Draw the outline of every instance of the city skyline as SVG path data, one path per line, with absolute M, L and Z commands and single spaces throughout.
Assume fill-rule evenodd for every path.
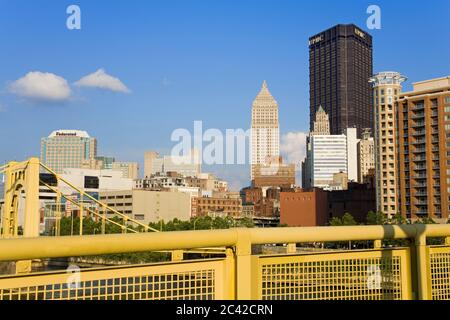
M 438 42 L 440 35 L 450 31 L 444 17 L 450 4 L 438 1 L 432 9 L 415 3 L 397 4 L 382 1 L 378 4 L 382 11 L 382 29 L 368 31 L 366 24 L 368 2 L 336 4 L 328 1 L 326 5 L 285 2 L 283 6 L 270 2 L 257 5 L 258 15 L 252 14 L 257 3 L 251 1 L 239 7 L 238 14 L 228 21 L 235 8 L 232 4 L 223 2 L 212 4 L 201 2 L 188 5 L 175 1 L 176 5 L 139 3 L 127 4 L 111 3 L 106 14 L 102 5 L 79 1 L 83 22 L 81 30 L 71 31 L 65 28 L 67 2 L 53 7 L 34 3 L 0 1 L 0 36 L 5 39 L 5 50 L 0 53 L 2 65 L 0 104 L 0 133 L 4 136 L 16 131 L 16 139 L 2 139 L 0 146 L 0 162 L 39 155 L 39 139 L 60 128 L 85 130 L 99 140 L 99 154 L 114 157 L 122 161 L 138 161 L 142 169 L 144 150 L 152 149 L 168 154 L 171 147 L 170 134 L 176 128 L 192 128 L 194 120 L 203 120 L 206 128 L 248 128 L 254 94 L 264 79 L 268 81 L 280 107 L 280 133 L 281 153 L 290 161 L 303 159 L 304 141 L 309 122 L 308 49 L 308 37 L 339 23 L 354 23 L 374 37 L 374 72 L 393 69 L 407 75 L 409 79 L 404 90 L 409 91 L 412 82 L 445 76 L 450 68 L 450 63 L 446 57 L 450 44 L 440 41 L 440 51 L 419 47 L 412 51 L 400 44 L 425 35 L 430 42 Z M 52 73 L 66 80 L 70 88 L 70 99 L 57 102 L 33 101 L 11 89 L 11 85 L 31 72 Z M 242 188 L 249 181 L 248 166 L 233 168 L 220 167 L 212 170 Z M 107 76 L 120 82 L 108 90 L 86 88 L 88 75 Z M 423 16 L 434 15 L 425 28 L 412 22 L 417 15 L 416 10 Z M 112 20 L 119 20 L 107 29 L 101 26 Z M 32 39 L 27 33 L 31 27 L 36 31 Z M 167 21 L 158 20 L 157 14 L 165 15 Z M 214 20 L 214 13 L 221 10 L 221 17 Z M 264 18 L 271 19 L 271 24 L 260 23 Z M 228 110 L 219 115 L 211 110 Z M 6 30 L 15 30 L 13 38 Z M 130 20 L 137 14 L 140 19 Z M 323 19 L 328 14 L 333 19 Z M 414 60 L 423 62 L 418 66 Z

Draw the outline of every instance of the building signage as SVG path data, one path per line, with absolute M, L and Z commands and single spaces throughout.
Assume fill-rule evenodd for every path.
M 365 39 L 365 33 L 364 33 L 358 29 L 354 28 L 356 29 L 354 31 L 356 35 L 360 36 L 360 37 Z
M 309 45 L 313 45 L 323 40 L 323 35 L 321 35 L 316 37 L 315 37 L 309 40 Z
M 56 135 L 59 136 L 75 136 L 78 134 L 74 133 L 58 132 L 56 132 Z

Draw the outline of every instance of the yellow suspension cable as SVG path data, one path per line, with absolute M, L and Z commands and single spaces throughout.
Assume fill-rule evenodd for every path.
M 137 231 L 126 226 L 127 225 L 122 225 L 106 217 L 105 219 L 101 214 L 100 214 L 87 208 L 82 208 L 92 214 L 113 224 L 120 227 L 120 228 L 124 229 L 124 228 L 135 233 L 137 233 Z M 65 199 L 73 204 L 77 206 L 81 206 L 80 205 L 79 203 L 63 194 L 59 191 L 46 183 L 42 181 L 41 182 L 42 184 L 51 190 L 59 194 Z
M 153 228 L 140 222 L 129 217 L 125 215 L 103 203 L 99 201 L 90 195 L 86 193 L 71 183 L 64 179 L 51 169 L 44 165 L 45 164 L 40 163 L 41 167 L 42 167 L 46 170 L 52 174 L 59 180 L 63 182 L 73 189 L 80 193 L 80 195 L 86 196 L 87 197 L 94 202 L 100 206 L 114 213 L 124 219 L 131 222 L 136 224 L 142 227 L 147 231 L 150 230 L 155 232 L 159 232 L 159 230 Z

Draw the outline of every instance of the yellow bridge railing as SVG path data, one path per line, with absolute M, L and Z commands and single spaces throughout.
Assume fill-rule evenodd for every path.
M 420 299 L 450 299 L 450 246 L 447 240 L 443 246 L 428 246 L 426 240 L 431 237 L 450 237 L 450 225 L 418 225 L 407 225 L 293 228 L 239 229 L 126 234 L 64 237 L 16 238 L 0 240 L 0 261 L 17 261 L 33 259 L 98 255 L 135 252 L 168 251 L 177 252 L 175 261 L 153 264 L 84 269 L 71 274 L 64 271 L 13 275 L 0 277 L 0 299 L 280 299 L 314 300 L 349 299 L 363 300 Z M 374 241 L 372 249 L 297 253 L 294 244 L 316 242 L 365 241 Z M 225 257 L 197 260 L 182 260 L 181 250 L 191 250 L 206 247 L 226 247 Z M 287 244 L 286 253 L 265 255 L 252 253 L 252 245 Z M 384 248 L 380 245 L 380 240 L 409 239 L 409 245 L 404 247 Z

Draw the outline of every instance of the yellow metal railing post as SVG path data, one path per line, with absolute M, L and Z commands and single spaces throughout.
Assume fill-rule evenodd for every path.
M 225 290 L 226 299 L 231 300 L 236 300 L 236 262 L 234 253 L 232 249 L 227 247 L 226 251 L 226 255 L 224 281 L 226 286 L 225 288 L 226 292 Z
M 450 237 L 445 237 L 445 245 L 450 245 Z
M 382 240 L 374 240 L 373 244 L 373 248 L 376 249 L 381 249 L 382 247 Z
M 171 253 L 171 260 L 174 261 L 183 261 L 184 255 L 184 251 L 182 250 L 173 250 Z
M 415 240 L 416 252 L 417 265 L 418 291 L 418 300 L 430 300 L 431 296 L 431 276 L 429 273 L 429 267 L 430 265 L 428 248 L 426 244 L 427 235 L 426 234 L 426 225 L 416 225 L 416 236 Z
M 296 253 L 296 243 L 289 243 L 288 245 L 287 243 L 286 249 L 286 253 L 290 254 L 295 253 Z
M 237 241 L 235 249 L 236 259 L 236 300 L 252 300 L 252 258 L 251 251 L 252 247 L 251 242 L 251 234 L 249 229 L 240 228 L 235 230 L 238 234 L 237 237 Z

